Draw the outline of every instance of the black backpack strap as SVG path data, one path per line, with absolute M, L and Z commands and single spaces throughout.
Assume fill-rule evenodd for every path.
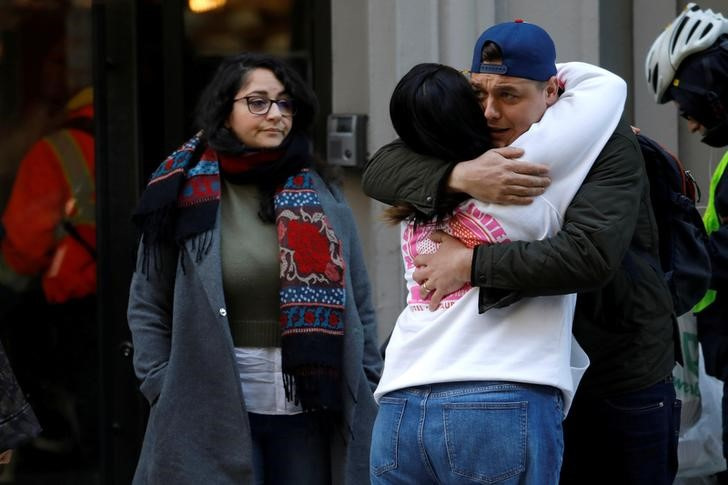
M 62 226 L 67 233 L 75 240 L 91 255 L 94 260 L 97 260 L 97 252 L 95 248 L 83 238 L 74 225 L 68 220 L 64 220 L 62 223 Z

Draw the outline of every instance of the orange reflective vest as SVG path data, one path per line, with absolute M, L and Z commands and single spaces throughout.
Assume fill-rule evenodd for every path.
M 96 262 L 93 253 L 96 247 L 95 206 L 95 175 L 94 142 L 92 135 L 80 129 L 66 128 L 53 133 L 34 144 L 21 162 L 2 221 L 6 233 L 1 245 L 4 262 L 8 268 L 19 275 L 41 276 L 44 293 L 49 302 L 57 303 L 96 294 Z M 69 113 L 69 121 L 93 117 L 93 105 L 87 104 Z M 75 235 L 69 233 L 68 226 Z

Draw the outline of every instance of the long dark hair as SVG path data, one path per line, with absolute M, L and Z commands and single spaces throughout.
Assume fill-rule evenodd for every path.
M 249 74 L 256 69 L 269 69 L 284 87 L 287 94 L 293 101 L 296 109 L 292 122 L 291 131 L 278 149 L 286 149 L 294 137 L 306 136 L 310 145 L 310 134 L 315 116 L 318 110 L 318 102 L 314 93 L 297 72 L 284 61 L 268 54 L 258 53 L 244 53 L 223 59 L 219 65 L 215 74 L 204 90 L 198 102 L 196 113 L 197 128 L 203 130 L 205 143 L 220 153 L 236 155 L 248 150 L 226 123 L 232 111 L 235 96 L 248 80 Z M 277 187 L 291 175 L 298 172 L 304 167 L 315 165 L 319 172 L 326 172 L 323 162 L 312 155 L 308 157 L 282 157 L 268 164 L 254 168 L 243 176 L 245 182 L 255 183 L 260 193 L 259 217 L 264 221 L 273 222 L 275 218 L 274 213 L 273 196 Z
M 491 147 L 489 132 L 484 114 L 472 87 L 463 74 L 449 66 L 433 63 L 423 63 L 415 66 L 401 79 L 395 88 L 390 103 L 390 115 L 394 129 L 402 140 L 415 152 L 449 162 L 473 159 Z M 385 211 L 385 217 L 394 222 L 413 216 L 420 221 L 424 218 L 410 206 L 401 205 Z M 436 215 L 444 215 L 452 211 L 460 200 L 454 200 L 436 209 Z

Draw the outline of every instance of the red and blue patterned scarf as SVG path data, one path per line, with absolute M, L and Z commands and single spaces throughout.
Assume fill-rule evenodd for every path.
M 341 391 L 345 297 L 345 268 L 342 245 L 324 212 L 309 169 L 304 169 L 288 177 L 277 190 L 273 198 L 280 253 L 280 314 L 282 362 L 286 395 L 288 399 L 300 404 L 305 411 L 318 410 L 340 411 L 341 405 Z M 207 254 L 220 200 L 220 164 L 225 172 L 238 175 L 255 166 L 285 157 L 301 157 L 304 150 L 308 154 L 308 140 L 301 136 L 293 139 L 282 150 L 248 151 L 241 155 L 220 157 L 211 148 L 203 149 L 199 132 L 167 158 L 152 175 L 133 218 L 142 229 L 146 250 L 155 250 L 161 242 L 176 243 L 179 247 L 189 240 L 198 260 Z M 195 153 L 202 153 L 198 160 Z
M 324 213 L 309 170 L 305 170 L 288 178 L 282 189 L 274 197 L 280 251 L 281 285 L 280 289 L 282 342 L 282 363 L 287 397 L 295 396 L 305 410 L 314 408 L 339 409 L 339 386 L 344 332 L 345 268 L 341 243 Z

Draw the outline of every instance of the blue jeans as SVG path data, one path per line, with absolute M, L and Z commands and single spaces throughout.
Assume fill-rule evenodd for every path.
M 304 485 L 326 485 L 331 484 L 329 435 L 316 413 L 310 413 L 291 415 L 268 415 L 248 413 L 253 445 L 253 466 L 256 485 L 287 485 L 291 484 Z
M 671 376 L 647 389 L 606 398 L 594 398 L 577 394 L 564 424 L 565 442 L 565 451 L 561 477 L 561 485 L 574 484 L 666 485 L 673 483 L 677 470 L 677 450 L 682 402 L 676 398 Z
M 395 391 L 382 396 L 373 431 L 370 461 L 372 484 L 455 484 L 480 483 L 553 485 L 558 482 L 563 447 L 562 426 L 563 408 L 561 392 L 551 387 L 507 382 L 458 382 L 415 387 Z

